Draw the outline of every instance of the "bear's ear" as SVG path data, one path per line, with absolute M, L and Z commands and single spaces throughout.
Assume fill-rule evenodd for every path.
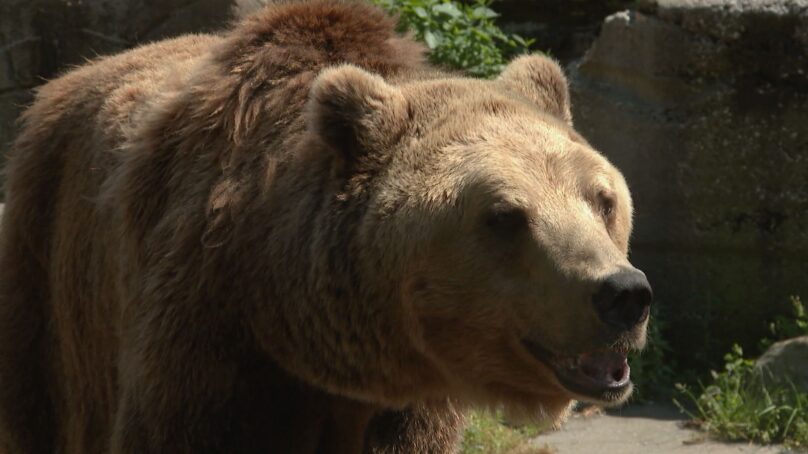
M 399 89 L 385 82 L 382 78 L 351 65 L 344 65 L 324 70 L 313 82 L 306 114 L 309 129 L 332 147 L 342 152 L 349 161 L 357 159 L 369 153 L 383 152 L 397 141 L 407 124 L 408 114 L 407 102 Z
M 542 55 L 533 55 L 518 57 L 507 66 L 497 80 L 510 89 L 524 96 L 543 110 L 571 125 L 572 119 L 570 108 L 570 99 L 568 82 L 560 66 L 553 60 Z

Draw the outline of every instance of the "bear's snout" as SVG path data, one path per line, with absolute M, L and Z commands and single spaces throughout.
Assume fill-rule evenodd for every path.
M 651 287 L 644 273 L 634 268 L 625 268 L 608 276 L 593 297 L 593 303 L 600 319 L 610 327 L 622 331 L 630 330 L 643 322 L 648 318 L 653 295 Z

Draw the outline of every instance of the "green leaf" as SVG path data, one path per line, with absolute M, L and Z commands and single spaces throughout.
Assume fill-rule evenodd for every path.
M 512 35 L 511 38 L 518 46 L 524 47 L 528 47 L 530 45 L 529 44 L 524 38 L 519 35 Z
M 443 3 L 436 5 L 432 8 L 433 12 L 441 14 L 445 14 L 450 16 L 454 18 L 458 18 L 463 15 L 461 11 L 452 3 Z
M 507 59 L 527 51 L 529 41 L 515 35 L 505 34 L 493 21 L 498 15 L 489 6 L 492 0 L 474 0 L 464 3 L 454 0 L 371 0 L 392 13 L 399 14 L 400 20 L 398 29 L 402 32 L 408 30 L 414 31 L 417 38 L 425 42 L 429 49 L 429 57 L 432 62 L 465 70 L 471 75 L 483 77 L 492 77 L 502 70 Z
M 472 13 L 474 17 L 482 19 L 490 19 L 495 18 L 500 15 L 489 8 L 484 6 L 480 6 L 475 8 Z
M 427 45 L 430 49 L 434 49 L 439 46 L 440 41 L 431 31 L 427 30 L 424 34 L 424 40 Z

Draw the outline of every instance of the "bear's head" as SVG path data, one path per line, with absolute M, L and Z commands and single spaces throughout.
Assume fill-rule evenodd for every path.
M 626 259 L 632 223 L 632 203 L 627 185 L 619 171 L 572 128 L 567 81 L 557 63 L 542 56 L 524 56 L 510 63 L 499 78 L 491 81 L 427 76 L 396 82 L 348 65 L 324 70 L 314 82 L 305 116 L 312 150 L 290 166 L 329 168 L 329 177 L 304 178 L 320 202 L 300 202 L 314 207 L 310 230 L 329 231 L 312 240 L 311 250 L 331 251 L 316 285 L 330 288 L 317 310 L 301 323 L 318 323 L 317 336 L 341 323 L 335 319 L 350 319 L 350 327 L 338 334 L 327 362 L 343 364 L 332 368 L 351 369 L 343 355 L 365 356 L 362 367 L 379 370 L 380 384 L 354 369 L 356 386 L 329 381 L 329 373 L 299 359 L 291 369 L 338 392 L 374 400 L 373 387 L 401 390 L 403 403 L 422 390 L 470 401 L 559 416 L 574 398 L 611 405 L 625 400 L 632 390 L 626 354 L 644 346 L 652 291 L 644 275 Z M 342 284 L 322 284 L 336 274 L 344 277 Z M 330 322 L 313 322 L 325 312 Z M 383 400 L 396 401 L 392 390 Z

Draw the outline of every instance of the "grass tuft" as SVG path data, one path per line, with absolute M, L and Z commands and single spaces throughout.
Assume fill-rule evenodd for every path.
M 692 404 L 696 410 L 692 412 L 687 410 L 683 404 L 675 400 L 679 407 L 689 413 L 702 428 L 720 438 L 733 441 L 747 441 L 768 444 L 784 444 L 789 447 L 800 449 L 808 448 L 808 394 L 798 390 L 793 386 L 774 387 L 768 384 L 759 370 L 754 367 L 754 361 L 743 357 L 741 346 L 735 345 L 730 353 L 725 356 L 726 363 L 723 372 L 712 372 L 713 382 L 707 386 L 700 384 L 697 392 L 684 385 L 676 385 L 687 400 L 686 404 Z
M 482 411 L 475 411 L 470 414 L 462 445 L 461 454 L 552 454 L 553 450 L 546 446 L 540 446 L 530 442 L 547 428 L 531 425 L 512 426 L 504 421 L 501 414 Z

